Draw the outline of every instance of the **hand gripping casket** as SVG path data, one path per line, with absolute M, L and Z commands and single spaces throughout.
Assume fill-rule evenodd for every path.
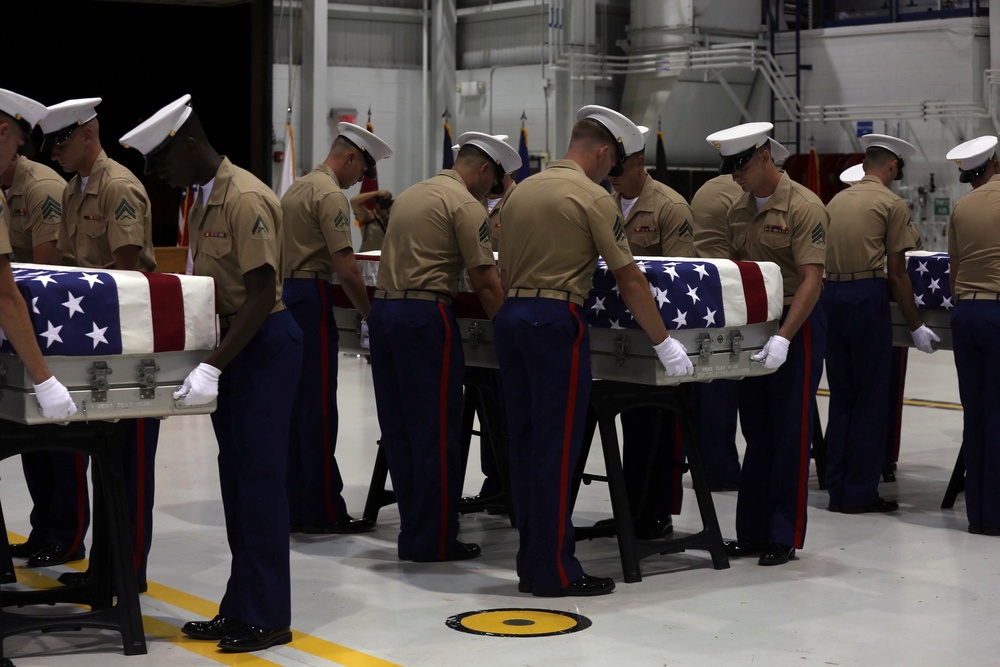
M 773 263 L 681 258 L 635 258 L 647 279 L 660 315 L 671 335 L 684 345 L 695 367 L 695 375 L 682 378 L 668 378 L 647 336 L 631 316 L 619 295 L 613 274 L 601 260 L 593 277 L 594 287 L 584 307 L 590 327 L 591 361 L 593 378 L 654 385 L 768 374 L 772 371 L 749 359 L 777 331 L 784 304 L 780 268 Z M 454 306 L 462 333 L 465 362 L 469 366 L 497 367 L 492 326 L 465 275 Z M 358 315 L 340 289 L 335 289 L 335 309 L 342 351 L 361 350 L 357 331 Z M 373 289 L 378 269 L 379 253 L 357 254 L 359 266 L 370 293 Z
M 907 271 L 912 284 L 914 297 L 921 320 L 941 338 L 941 342 L 934 345 L 939 349 L 952 349 L 951 310 L 955 307 L 950 287 L 950 259 L 947 253 L 919 251 L 906 252 Z M 891 306 L 893 345 L 899 347 L 914 347 L 909 327 L 897 304 L 892 301 Z
M 71 421 L 99 420 L 206 413 L 214 411 L 215 403 L 189 408 L 173 400 L 172 393 L 218 343 L 214 282 L 211 278 L 168 274 L 13 264 L 14 278 L 24 298 L 40 348 L 53 374 L 69 389 L 79 410 Z M 0 334 L 0 418 L 26 424 L 53 422 L 41 416 L 29 374 L 4 334 Z

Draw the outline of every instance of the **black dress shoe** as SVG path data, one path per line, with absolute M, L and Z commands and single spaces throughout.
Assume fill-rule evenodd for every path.
M 468 560 L 478 557 L 481 553 L 481 549 L 478 544 L 472 543 L 463 543 L 456 540 L 453 544 L 447 556 L 443 559 L 437 557 L 427 558 L 416 558 L 404 557 L 404 553 L 400 551 L 399 560 L 411 560 L 415 562 L 434 562 L 451 561 Z
M 181 631 L 186 635 L 193 638 L 219 641 L 231 635 L 242 627 L 244 627 L 242 623 L 236 619 L 219 615 L 215 616 L 211 621 L 193 621 L 185 623 Z
M 791 560 L 796 558 L 795 553 L 795 548 L 777 543 L 770 543 L 762 551 L 757 565 L 766 566 L 771 566 L 784 564 Z
M 12 558 L 24 559 L 28 559 L 43 547 L 44 545 L 35 543 L 25 542 L 26 543 L 10 544 L 9 547 L 9 553 Z
M 762 552 L 767 545 L 761 542 L 755 542 L 740 540 L 729 540 L 724 542 L 728 557 L 741 557 L 757 555 Z
M 349 515 L 345 515 L 331 524 L 323 526 L 301 526 L 300 531 L 305 534 L 357 534 L 369 532 L 375 530 L 375 525 L 372 520 L 365 518 L 354 518 Z
M 218 646 L 221 650 L 229 652 L 249 652 L 262 650 L 276 645 L 289 643 L 292 639 L 292 633 L 288 627 L 282 628 L 266 628 L 241 624 L 239 628 L 233 633 L 219 641 Z
M 738 482 L 733 484 L 709 484 L 710 491 L 715 492 L 727 492 L 738 491 Z
M 520 578 L 518 582 L 518 592 L 523 593 L 531 593 L 532 587 L 530 580 Z
M 634 527 L 635 537 L 641 540 L 650 540 L 661 539 L 673 532 L 672 517 L 661 518 L 653 517 L 648 520 L 637 522 Z
M 589 596 L 594 596 L 608 594 L 612 592 L 615 587 L 615 583 L 613 579 L 609 578 L 593 577 L 584 573 L 579 579 L 563 588 L 557 589 L 550 591 L 533 591 L 533 595 L 539 597 Z
M 970 524 L 967 531 L 971 534 L 993 536 L 1000 536 L 1000 528 L 985 527 L 977 525 Z
M 84 556 L 82 552 L 72 552 L 56 545 L 45 545 L 31 556 L 27 561 L 26 566 L 32 568 L 61 565 L 73 561 L 82 560 Z
M 858 507 L 842 507 L 841 512 L 845 514 L 880 513 L 892 512 L 898 510 L 898 502 L 879 497 L 870 505 Z

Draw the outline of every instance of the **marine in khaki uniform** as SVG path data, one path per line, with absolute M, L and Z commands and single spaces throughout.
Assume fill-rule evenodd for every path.
M 924 352 L 934 352 L 931 342 L 938 337 L 920 323 L 906 266 L 905 250 L 912 249 L 915 237 L 906 203 L 888 189 L 888 183 L 902 178 L 904 161 L 915 153 L 915 147 L 901 139 L 872 133 L 860 139 L 865 150 L 864 176 L 857 184 L 833 197 L 827 206 L 831 220 L 827 239 L 826 286 L 821 300 L 828 319 L 826 366 L 831 395 L 826 436 L 827 448 L 826 484 L 830 499 L 828 510 L 847 513 L 884 512 L 898 510 L 898 503 L 878 496 L 879 478 L 885 464 L 888 424 L 883 397 L 889 395 L 892 341 L 889 301 L 884 279 L 886 266 L 892 292 L 913 333 L 914 343 Z
M 580 453 L 591 385 L 588 325 L 581 307 L 590 291 L 599 255 L 605 260 L 631 313 L 650 338 L 669 375 L 686 375 L 694 371 L 682 345 L 668 335 L 650 294 L 649 285 L 630 254 L 621 214 L 612 196 L 598 184 L 609 174 L 620 175 L 625 156 L 641 150 L 644 143 L 639 129 L 622 114 L 597 105 L 580 108 L 565 158 L 521 182 L 508 199 L 501 214 L 502 233 L 498 263 L 507 297 L 495 321 L 495 337 L 509 428 L 512 494 L 520 541 L 517 557 L 518 590 L 540 596 L 583 596 L 609 594 L 614 588 L 614 580 L 586 575 L 575 555 L 575 539 L 571 516 L 571 482 Z
M 997 136 L 983 136 L 959 145 L 949 152 L 945 158 L 959 165 L 961 181 L 972 185 L 974 189 L 959 200 L 952 210 L 948 231 L 951 291 L 955 305 L 951 318 L 954 355 L 964 420 L 962 449 L 966 471 L 965 480 L 968 533 L 996 536 L 1000 534 L 1000 388 L 997 381 L 1000 371 L 1000 348 L 997 344 L 997 333 L 1000 323 L 1000 238 L 997 223 L 1000 206 L 1000 163 L 996 155 Z
M 101 144 L 97 108 L 101 98 L 72 99 L 50 107 L 40 124 L 44 134 L 42 151 L 51 150 L 52 157 L 66 173 L 75 173 L 66 186 L 62 200 L 62 221 L 57 247 L 63 254 L 74 257 L 77 267 L 153 271 L 156 267 L 152 246 L 150 206 L 144 187 L 130 171 L 106 155 Z M 149 418 L 126 420 L 126 441 L 123 447 L 123 464 L 132 534 L 132 548 L 139 592 L 146 591 L 146 567 L 151 546 L 155 479 L 155 456 L 161 420 Z M 79 573 L 65 573 L 60 580 L 71 583 L 89 575 Z M 49 561 L 64 561 L 70 554 L 52 553 Z
M 3 178 L 12 218 L 11 240 L 16 262 L 61 265 L 64 257 L 56 246 L 62 219 L 62 199 L 67 183 L 54 169 L 19 154 L 4 173 Z
M 453 167 L 408 188 L 397 198 L 382 252 L 370 321 L 372 370 L 382 441 L 400 514 L 399 559 L 423 562 L 467 559 L 480 555 L 479 545 L 458 542 L 458 505 L 464 473 L 460 446 L 464 360 L 459 329 L 451 306 L 464 269 L 488 316 L 493 319 L 503 299 L 490 242 L 489 226 L 480 200 L 500 184 L 504 174 L 521 166 L 517 152 L 504 142 L 476 131 L 459 136 L 460 149 Z
M 292 184 L 282 198 L 285 279 L 282 299 L 303 332 L 303 358 L 289 440 L 288 489 L 291 532 L 318 533 L 359 533 L 374 530 L 374 521 L 350 517 L 342 496 L 343 482 L 335 457 L 338 430 L 337 385 L 339 333 L 333 315 L 331 278 L 335 273 L 347 296 L 365 319 L 370 309 L 368 294 L 352 249 L 350 204 L 343 190 L 360 182 L 365 175 L 376 179 L 375 162 L 390 156 L 392 151 L 384 141 L 357 125 L 345 122 L 338 125 L 340 135 L 335 139 L 324 162 Z
M 748 123 L 717 132 L 705 138 L 723 157 L 720 173 L 730 173 L 745 193 L 728 212 L 728 230 L 733 259 L 774 262 L 781 268 L 785 307 L 778 331 L 752 359 L 776 372 L 739 381 L 740 421 L 747 444 L 739 485 L 736 522 L 737 540 L 726 543 L 729 556 L 759 555 L 759 565 L 786 564 L 803 545 L 806 529 L 807 489 L 815 395 L 821 374 L 826 325 L 824 310 L 816 306 L 821 292 L 829 216 L 818 197 L 777 169 L 773 161 L 788 154 L 786 149 L 768 136 L 772 123 Z
M 35 554 L 56 550 L 70 554 L 83 554 L 83 541 L 90 523 L 90 504 L 80 499 L 88 497 L 87 470 L 89 459 L 84 453 L 52 450 L 25 452 L 21 457 L 27 487 L 34 506 L 30 515 L 31 531 L 26 542 L 10 546 L 12 556 L 27 559 L 29 564 L 36 564 Z M 61 265 L 63 256 L 56 246 L 61 220 L 61 202 L 66 182 L 55 170 L 18 154 L 0 177 L 7 194 L 7 201 L 12 220 L 10 236 L 16 262 Z
M 503 193 L 499 196 L 487 196 L 483 203 L 488 213 L 488 219 L 490 224 L 491 238 L 491 245 L 493 252 L 498 252 L 499 248 L 501 232 L 500 219 L 503 206 L 510 194 L 516 186 L 511 174 L 505 174 L 503 184 L 504 188 Z
M 672 514 L 680 514 L 683 497 L 682 479 L 684 455 L 680 429 L 672 413 L 648 407 L 637 407 L 621 413 L 623 436 L 623 466 L 630 507 L 639 520 L 634 529 L 639 538 L 660 538 L 672 531 Z M 693 257 L 693 233 L 691 208 L 681 194 L 648 175 L 645 168 L 645 146 L 640 150 L 627 156 L 622 164 L 622 174 L 608 178 L 616 193 L 615 200 L 620 209 L 630 250 L 635 256 L 672 257 Z M 650 460 L 657 461 L 658 472 L 650 478 L 648 469 Z M 647 479 L 652 479 L 654 489 L 645 490 Z M 644 138 L 649 130 L 643 126 L 638 126 Z M 642 507 L 642 499 L 648 497 L 649 507 Z M 654 459 L 651 451 L 654 447 L 658 451 Z M 654 442 L 657 432 L 660 439 Z
M 738 488 L 740 473 L 740 461 L 736 441 L 738 406 L 738 381 L 717 379 L 709 383 L 697 383 L 692 386 L 692 408 L 697 420 L 700 452 L 710 486 L 715 491 L 732 491 Z M 694 232 L 693 242 L 696 256 L 701 258 L 724 259 L 731 257 L 728 234 L 728 213 L 734 202 L 742 196 L 743 191 L 730 174 L 720 174 L 703 183 L 691 200 Z
M 351 198 L 350 203 L 356 217 L 356 223 L 361 227 L 362 239 L 359 252 L 363 253 L 382 250 L 381 249 L 388 226 L 392 206 L 394 202 L 390 191 L 385 189 L 360 193 Z M 373 202 L 370 209 L 367 205 L 369 201 Z
M 121 144 L 138 149 L 146 157 L 146 173 L 154 173 L 176 187 L 199 187 L 189 218 L 194 273 L 214 277 L 222 331 L 220 345 L 188 376 L 174 397 L 191 406 L 219 399 L 212 420 L 219 447 L 219 473 L 228 540 L 232 555 L 231 573 L 217 616 L 210 621 L 188 621 L 181 630 L 192 638 L 216 641 L 224 652 L 256 651 L 291 641 L 290 620 L 289 514 L 285 492 L 289 425 L 301 362 L 302 332 L 280 301 L 282 282 L 282 217 L 279 199 L 260 180 L 214 151 L 199 119 L 188 104 L 191 95 L 183 95 L 121 138 Z
M 0 198 L 0 327 L 16 351 L 32 379 L 43 416 L 65 419 L 76 413 L 77 409 L 68 391 L 51 373 L 39 348 L 24 300 L 14 280 L 9 257 L 13 250 L 10 234 L 11 227 L 10 206 L 6 199 Z M 10 546 L 12 557 L 30 558 L 41 549 L 50 554 L 53 549 L 74 553 L 82 547 L 82 538 L 86 528 L 70 508 L 65 507 L 66 497 L 55 495 L 60 485 L 75 483 L 79 478 L 75 473 L 75 456 L 60 457 L 68 463 L 60 466 L 58 472 L 51 463 L 52 458 L 43 456 L 41 466 L 32 466 L 28 459 L 24 461 L 29 490 L 36 507 L 33 512 L 32 531 L 27 542 Z M 0 164 L 13 164 L 19 147 L 30 141 L 32 128 L 46 112 L 46 107 L 39 102 L 5 89 L 0 89 Z M 40 476 L 50 481 L 47 485 L 43 479 L 31 478 L 31 472 L 37 467 Z M 41 517 L 47 510 L 54 511 L 58 515 Z

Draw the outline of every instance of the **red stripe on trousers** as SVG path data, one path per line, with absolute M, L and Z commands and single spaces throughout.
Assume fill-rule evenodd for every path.
M 77 503 L 77 528 L 70 549 L 70 553 L 76 553 L 79 549 L 82 543 L 85 533 L 86 511 L 89 502 L 86 491 L 86 472 L 84 462 L 84 454 L 80 452 L 76 452 L 74 458 L 74 463 L 77 489 L 76 505 Z
M 812 429 L 812 423 L 809 417 L 810 400 L 811 350 L 811 335 L 810 322 L 807 318 L 801 329 L 804 351 L 804 373 L 802 395 L 800 434 L 800 465 L 795 528 L 794 535 L 795 544 L 789 545 L 800 549 L 804 542 L 808 472 L 809 464 L 809 446 Z
M 746 307 L 748 324 L 763 322 L 767 320 L 767 296 L 765 282 L 759 266 L 753 262 L 734 261 L 740 272 Z
M 185 328 L 184 303 L 180 280 L 178 275 L 142 272 L 148 281 L 150 294 L 150 305 L 153 333 L 154 352 L 179 351 L 184 350 L 185 340 Z
M 445 334 L 441 367 L 440 392 L 439 403 L 440 407 L 439 420 L 440 424 L 439 439 L 440 472 L 441 482 L 441 508 L 440 523 L 439 556 L 443 561 L 448 555 L 447 535 L 448 531 L 449 510 L 448 495 L 449 491 L 447 461 L 448 425 L 448 399 L 450 364 L 450 349 L 452 338 L 452 332 L 448 316 L 444 304 L 438 303 L 439 312 L 441 316 Z
M 580 317 L 575 304 L 569 303 L 570 311 L 577 321 L 578 327 L 578 333 L 572 348 L 566 411 L 565 414 L 563 444 L 560 471 L 559 502 L 559 516 L 556 558 L 558 572 L 562 588 L 570 585 L 561 557 L 565 540 L 565 529 L 568 506 L 569 460 L 575 414 L 575 404 L 577 396 L 577 387 L 579 379 L 580 345 L 585 330 L 585 326 Z
M 330 440 L 330 430 L 328 405 L 329 397 L 329 363 L 328 322 L 332 315 L 332 310 L 329 304 L 326 287 L 328 283 L 322 280 L 316 280 L 321 303 L 322 313 L 320 324 L 320 335 L 321 409 L 323 449 L 324 483 L 324 498 L 328 520 L 334 522 L 337 518 L 331 494 L 331 488 L 333 484 L 331 465 L 332 453 L 332 446 Z
M 900 348 L 896 353 L 899 357 L 898 393 L 895 397 L 894 421 L 893 423 L 892 442 L 893 462 L 898 461 L 901 441 L 901 415 L 903 407 L 903 398 L 907 356 L 908 352 L 907 348 Z
M 136 426 L 136 475 L 135 540 L 133 557 L 135 570 L 138 575 L 144 552 L 145 526 L 145 459 L 144 419 L 140 418 L 135 420 Z

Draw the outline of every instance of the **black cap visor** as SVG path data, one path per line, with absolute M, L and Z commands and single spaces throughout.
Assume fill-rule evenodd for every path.
M 969 170 L 960 170 L 960 175 L 959 179 L 961 183 L 970 183 L 978 180 L 983 176 L 994 156 L 991 156 L 991 158 L 977 168 Z
M 897 156 L 898 166 L 897 174 L 893 180 L 896 181 L 902 180 L 904 175 L 903 169 L 905 165 L 904 158 Z
M 614 134 L 609 128 L 599 121 L 593 118 L 588 118 L 584 119 L 592 122 L 602 128 L 612 140 L 615 146 L 618 160 L 608 173 L 608 176 L 617 177 L 623 175 L 623 161 L 627 158 L 623 144 Z
M 741 170 L 747 166 L 755 153 L 759 150 L 760 146 L 754 146 L 740 153 L 728 156 L 723 156 L 719 171 L 721 175 L 731 174 Z
M 78 128 L 83 125 L 74 123 L 74 124 L 53 132 L 44 135 L 42 145 L 40 150 L 44 153 L 50 152 L 54 148 L 66 142 Z
M 362 153 L 368 168 L 363 172 L 364 177 L 373 180 L 377 179 L 377 166 L 376 162 L 366 150 L 358 145 L 346 136 L 341 133 L 340 138 L 342 138 Z

